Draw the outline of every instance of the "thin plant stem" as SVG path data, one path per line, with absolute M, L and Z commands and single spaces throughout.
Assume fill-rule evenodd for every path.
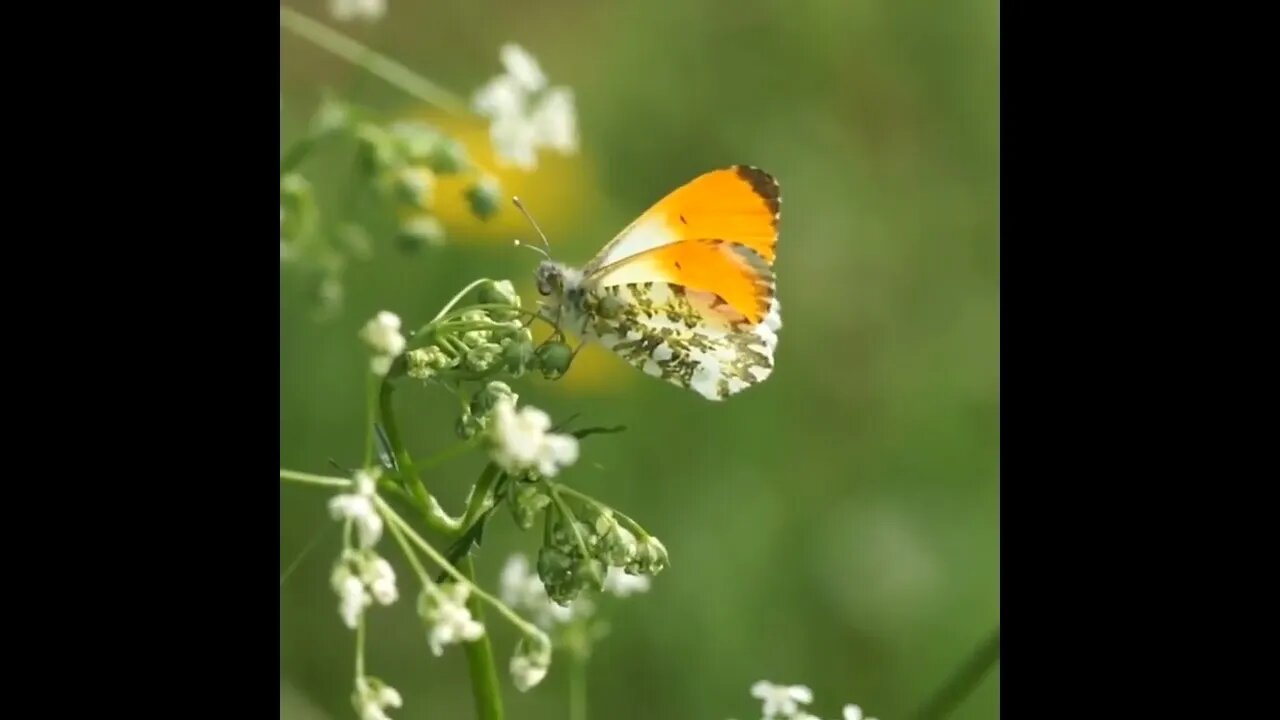
M 366 614 L 361 612 L 357 619 L 356 640 L 355 677 L 357 685 L 365 673 L 365 640 Z
M 407 537 L 435 563 L 458 581 L 470 586 L 472 595 L 478 596 L 490 605 L 520 630 L 530 635 L 543 634 L 536 626 L 522 618 L 507 606 L 482 589 L 446 560 L 443 555 L 428 543 L 401 517 L 381 498 L 375 496 L 374 500 L 379 510 L 388 521 L 399 526 L 405 533 Z
M 610 512 L 641 540 L 651 535 L 633 519 L 615 508 L 607 505 L 586 494 L 576 490 L 569 486 L 557 483 L 549 483 L 558 492 L 562 492 L 581 501 Z
M 280 26 L 335 55 L 375 75 L 412 96 L 455 115 L 470 115 L 466 101 L 389 58 L 338 32 L 287 7 L 280 7 Z
M 289 470 L 281 469 L 280 474 L 281 479 L 308 484 L 332 487 L 351 487 L 352 481 L 348 479 L 317 475 Z
M 591 555 L 577 525 L 577 520 L 572 511 L 559 495 L 558 491 L 559 487 L 556 483 L 548 483 L 549 492 L 553 501 L 569 525 L 583 558 L 589 558 Z M 595 570 L 595 566 L 591 564 L 591 571 L 597 582 L 603 581 Z
M 430 511 L 431 498 L 415 469 L 413 462 L 402 441 L 392 405 L 394 385 L 384 377 L 379 394 L 379 415 L 400 471 L 401 478 L 412 496 L 414 502 L 432 527 L 438 530 L 442 529 Z
M 482 720 L 502 720 L 504 713 L 497 669 L 489 635 L 487 631 L 476 640 L 464 644 L 464 651 L 466 655 L 478 717 Z M 466 604 L 471 615 L 478 623 L 483 623 L 483 608 L 474 593 L 469 596 Z M 474 587 L 475 571 L 473 559 L 468 556 L 460 562 L 462 573 Z
M 586 662 L 574 652 L 570 664 L 569 687 L 569 720 L 586 720 L 587 716 Z
M 958 667 L 947 681 L 914 716 L 914 720 L 939 720 L 948 716 L 978 687 L 985 676 L 999 660 L 1000 650 L 1000 629 L 998 625 L 962 665 Z
M 363 466 L 369 467 L 373 459 L 375 438 L 374 427 L 376 419 L 378 392 L 378 376 L 370 371 L 367 375 L 366 388 L 366 430 Z
M 308 544 L 299 554 L 286 570 L 280 575 L 280 586 L 282 587 L 286 580 L 296 569 L 300 565 L 302 561 L 318 544 L 321 539 L 325 536 L 326 532 L 331 526 L 326 525 L 325 527 L 318 531 L 313 538 Z
M 431 325 L 437 322 L 443 317 L 469 292 L 473 289 L 487 282 L 493 282 L 488 278 L 481 278 L 470 283 L 457 293 L 438 313 L 427 325 Z

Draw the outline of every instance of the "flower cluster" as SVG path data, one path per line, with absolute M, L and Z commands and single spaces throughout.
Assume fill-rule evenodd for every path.
M 385 376 L 389 371 L 393 362 L 404 351 L 406 340 L 400 331 L 402 321 L 396 314 L 386 311 L 381 311 L 364 325 L 359 335 L 373 352 L 370 368 L 376 375 Z
M 552 340 L 535 346 L 531 329 L 523 319 L 530 314 L 522 309 L 522 301 L 509 280 L 493 281 L 487 280 L 479 283 L 476 294 L 478 305 L 449 314 L 432 323 L 421 339 L 415 338 L 415 347 L 406 353 L 406 375 L 422 381 L 439 380 L 449 383 L 483 380 L 502 376 L 518 378 L 531 371 L 540 372 L 545 378 L 552 379 L 562 376 L 572 361 L 572 353 L 563 342 Z M 478 390 L 458 422 L 458 436 L 467 440 L 486 428 L 490 413 L 500 396 L 515 397 L 502 382 L 492 381 Z
M 764 720 L 821 720 L 808 712 L 800 706 L 812 704 L 814 697 L 812 690 L 805 685 L 784 685 L 762 680 L 752 684 L 751 695 L 762 702 L 761 712 Z M 862 709 L 856 704 L 846 704 L 842 711 L 842 720 L 876 720 L 870 717 L 864 718 Z
M 526 171 L 536 169 L 538 150 L 549 149 L 567 155 L 575 153 L 578 148 L 578 140 L 575 101 L 572 91 L 565 87 L 551 87 L 537 60 L 523 48 L 515 44 L 507 44 L 500 49 L 500 59 L 504 72 L 492 78 L 473 94 L 472 109 L 490 120 L 490 137 L 496 157 L 502 165 L 516 167 Z
M 428 628 L 428 643 L 434 656 L 442 656 L 445 645 L 475 641 L 484 635 L 485 627 L 473 618 L 466 604 L 471 586 L 458 583 L 445 584 L 425 583 L 418 602 L 418 614 Z

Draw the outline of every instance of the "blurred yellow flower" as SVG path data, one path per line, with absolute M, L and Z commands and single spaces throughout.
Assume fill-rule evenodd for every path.
M 537 169 L 531 172 L 512 167 L 499 167 L 491 147 L 487 120 L 480 117 L 461 118 L 432 109 L 412 112 L 414 117 L 435 126 L 464 145 L 471 160 L 500 181 L 505 202 L 500 203 L 497 213 L 483 221 L 474 216 L 464 194 L 476 174 L 438 175 L 431 190 L 430 211 L 447 228 L 447 243 L 490 242 L 511 243 L 516 238 L 540 246 L 535 231 L 509 199 L 518 196 L 550 239 L 557 258 L 580 255 L 573 250 L 575 237 L 570 234 L 571 229 L 579 225 L 585 208 L 597 207 L 602 200 L 591 172 L 591 166 L 579 154 L 571 157 L 548 152 L 539 156 Z M 613 393 L 626 389 L 637 374 L 622 360 L 595 344 L 581 349 L 570 370 L 556 385 L 572 392 L 593 393 Z M 513 278 L 526 308 L 536 308 L 538 297 L 530 272 L 527 278 Z M 536 323 L 535 340 L 540 341 L 550 334 L 544 323 Z M 413 208 L 401 208 L 403 220 L 413 215 Z M 575 347 L 579 339 L 571 338 L 570 347 Z

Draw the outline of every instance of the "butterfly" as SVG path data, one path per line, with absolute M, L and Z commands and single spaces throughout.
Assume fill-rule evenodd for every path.
M 721 401 L 771 376 L 781 323 L 773 266 L 778 235 L 781 197 L 779 184 L 769 173 L 752 166 L 736 165 L 706 172 L 667 194 L 608 242 L 581 269 L 553 261 L 547 252 L 534 273 L 544 316 L 581 338 L 583 344 L 597 342 L 646 374 L 693 391 L 711 401 Z

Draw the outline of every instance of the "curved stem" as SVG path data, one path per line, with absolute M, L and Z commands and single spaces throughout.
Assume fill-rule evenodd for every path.
M 472 282 L 460 290 L 437 314 L 428 325 L 434 324 L 447 314 L 468 292 L 486 282 L 491 282 L 490 278 L 481 278 Z
M 489 636 L 486 631 L 479 639 L 464 644 L 476 707 L 478 717 L 482 720 L 502 720 L 503 716 L 502 700 L 496 664 Z M 483 623 L 483 609 L 477 596 L 473 593 L 467 600 L 468 610 L 477 622 Z M 462 573 L 474 587 L 475 571 L 473 559 L 468 556 L 461 563 Z
M 587 548 L 578 526 L 576 517 L 568 506 L 559 495 L 559 485 L 548 482 L 548 489 L 552 499 L 571 529 L 583 558 L 590 558 L 591 555 Z M 597 583 L 603 582 L 603 578 L 599 577 L 592 564 L 592 574 Z
M 989 670 L 998 662 L 1000 653 L 1000 629 L 998 625 L 994 630 L 961 666 L 952 675 L 944 686 L 938 690 L 914 716 L 915 720 L 934 720 L 946 717 L 966 698 L 976 689 Z
M 493 607 L 509 621 L 524 633 L 532 635 L 543 634 L 536 626 L 521 617 L 503 603 L 482 589 L 456 568 L 438 551 L 428 543 L 380 497 L 375 497 L 374 502 L 388 522 L 396 524 L 417 547 L 448 574 L 471 588 L 471 594 L 482 599 Z
M 280 7 L 280 26 L 299 36 L 365 70 L 417 98 L 456 115 L 470 115 L 466 101 L 405 67 L 338 32 L 289 8 Z
M 612 514 L 640 540 L 647 538 L 651 535 L 632 518 L 614 508 L 603 503 L 588 495 L 563 484 L 555 483 L 548 483 L 555 486 L 556 491 L 565 493 L 583 502 L 591 504 Z

